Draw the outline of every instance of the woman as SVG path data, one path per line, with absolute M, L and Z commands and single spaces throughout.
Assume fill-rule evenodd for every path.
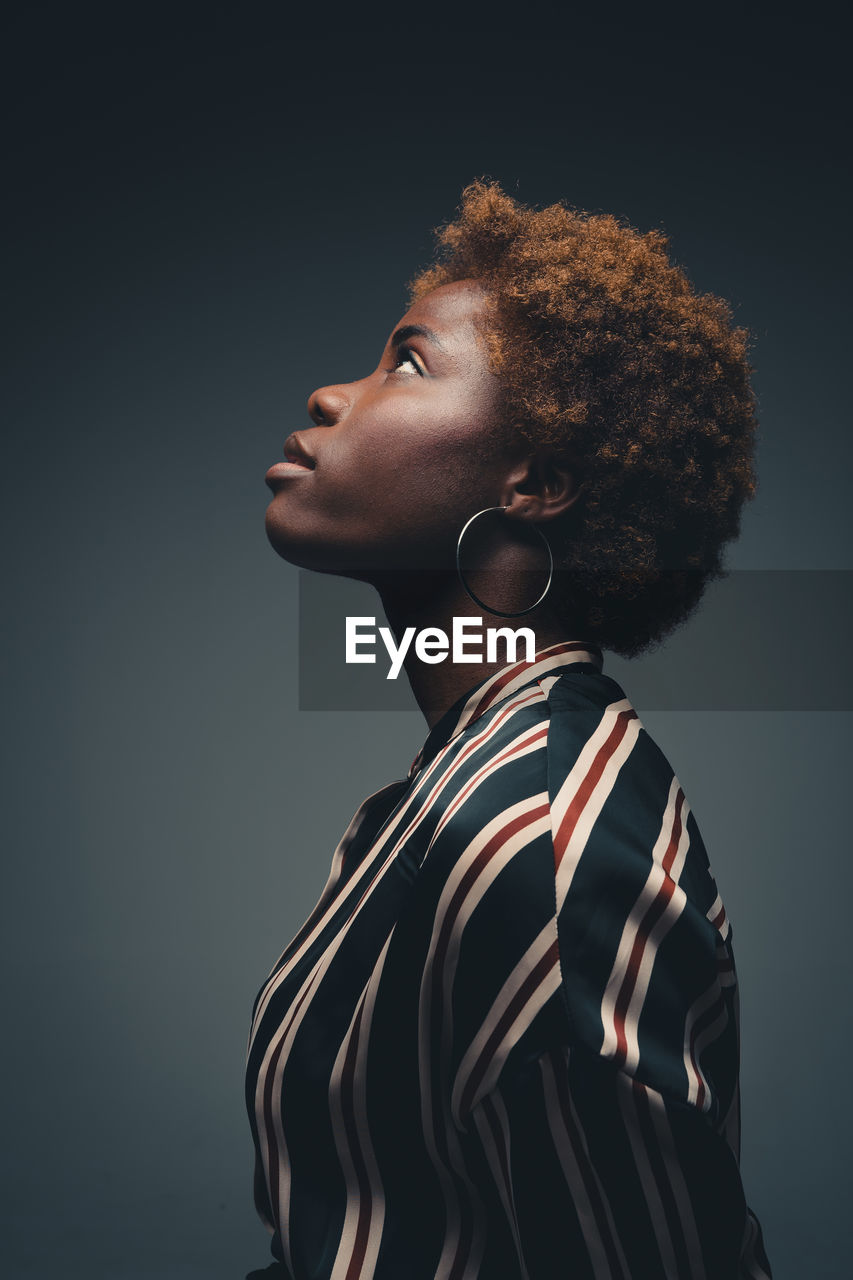
M 246 1094 L 257 1152 L 256 1203 L 273 1236 L 274 1274 L 296 1277 L 769 1277 L 759 1225 L 745 1204 L 738 1168 L 738 1014 L 731 934 L 694 818 L 676 777 L 618 686 L 602 672 L 602 648 L 633 656 L 688 617 L 738 529 L 742 503 L 753 491 L 754 418 L 744 331 L 733 328 L 724 302 L 696 292 L 666 256 L 666 240 L 557 205 L 538 212 L 515 203 L 493 183 L 466 188 L 459 218 L 439 233 L 444 257 L 412 282 L 412 305 L 387 343 L 378 368 L 360 381 L 318 389 L 308 401 L 314 427 L 289 436 L 284 461 L 268 472 L 267 535 L 289 562 L 374 583 L 396 639 L 432 628 L 451 635 L 454 617 L 533 630 L 535 654 L 492 653 L 480 666 L 409 645 L 404 666 L 430 731 L 407 776 L 366 799 L 342 838 L 318 906 L 277 964 L 255 1002 Z

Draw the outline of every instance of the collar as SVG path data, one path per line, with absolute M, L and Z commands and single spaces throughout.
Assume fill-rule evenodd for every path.
M 412 762 L 407 775 L 410 779 L 434 758 L 442 748 L 494 705 L 510 697 L 523 688 L 550 676 L 552 682 L 560 676 L 565 668 L 578 664 L 589 664 L 601 673 L 603 666 L 602 650 L 590 641 L 564 641 L 535 651 L 533 662 L 513 662 L 482 681 L 460 697 L 442 716 L 431 730 L 424 744 Z

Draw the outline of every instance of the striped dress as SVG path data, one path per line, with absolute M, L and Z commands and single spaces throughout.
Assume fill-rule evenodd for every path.
M 512 663 L 461 698 L 434 726 L 405 778 L 380 789 L 360 806 L 335 852 L 329 879 L 313 912 L 276 964 L 256 999 L 248 1052 L 247 1103 L 256 1149 L 256 1203 L 278 1261 L 269 1276 L 380 1280 L 654 1279 L 760 1280 L 771 1275 L 758 1222 L 745 1202 L 739 1170 L 738 999 L 730 929 L 693 815 L 677 778 L 617 684 L 602 672 L 602 652 L 590 643 L 564 642 L 538 651 L 534 663 Z

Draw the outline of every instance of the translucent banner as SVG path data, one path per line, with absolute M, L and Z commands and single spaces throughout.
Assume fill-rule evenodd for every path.
M 780 710 L 853 711 L 853 683 L 849 674 L 853 647 L 853 570 L 737 570 L 709 585 L 694 615 L 652 652 L 629 661 L 604 651 L 604 672 L 619 683 L 637 710 Z M 299 574 L 299 710 L 417 710 L 402 663 L 401 638 L 392 635 L 377 592 L 367 584 L 300 569 Z M 487 658 L 489 628 L 522 631 L 527 620 L 493 618 L 480 630 L 462 620 L 455 634 L 412 635 L 408 642 L 415 661 L 452 661 L 455 640 L 462 640 L 457 656 Z M 525 658 L 522 634 L 515 655 L 505 648 L 505 637 L 496 636 L 496 652 L 501 663 Z M 471 687 L 490 672 L 473 660 L 470 667 Z

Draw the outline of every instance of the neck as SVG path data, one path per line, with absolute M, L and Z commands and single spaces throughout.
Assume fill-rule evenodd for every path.
M 502 637 L 497 637 L 496 658 L 492 662 L 486 661 L 486 631 L 490 628 L 506 628 L 514 632 L 524 626 L 534 633 L 536 651 L 577 636 L 570 635 L 565 624 L 558 621 L 546 602 L 528 614 L 513 618 L 500 617 L 478 607 L 463 589 L 456 575 L 420 573 L 399 578 L 391 574 L 375 582 L 390 627 L 399 646 L 408 628 L 414 628 L 415 635 L 426 628 L 438 628 L 449 638 L 451 649 L 441 662 L 429 665 L 416 655 L 413 636 L 402 664 L 418 705 L 430 729 L 464 693 L 513 661 L 513 654 Z M 452 649 L 454 617 L 481 624 L 480 628 L 469 626 L 466 648 L 469 653 L 482 655 L 483 661 L 455 661 Z M 523 660 L 527 651 L 520 637 L 516 652 L 517 660 Z M 518 605 L 501 603 L 510 610 Z M 489 597 L 476 591 L 482 600 Z

